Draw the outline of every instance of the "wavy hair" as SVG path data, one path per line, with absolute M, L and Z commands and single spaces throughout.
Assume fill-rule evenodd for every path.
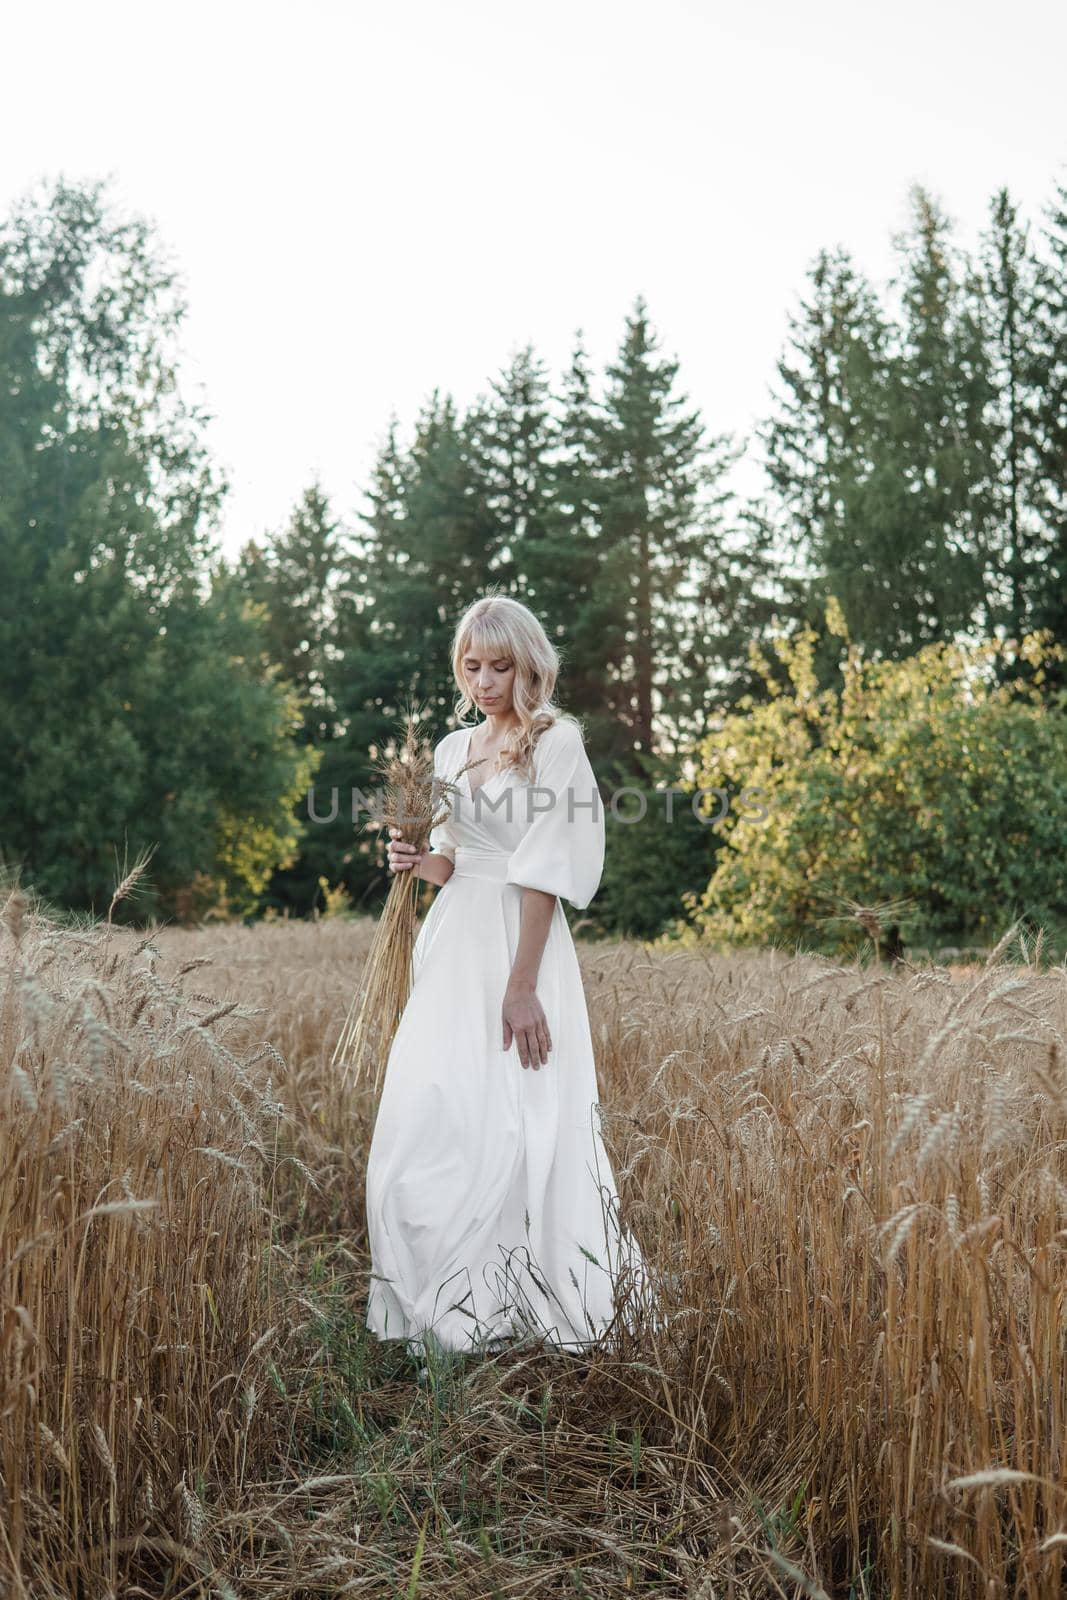
M 504 657 L 514 663 L 513 707 L 520 721 L 507 735 L 499 757 L 501 770 L 514 769 L 531 782 L 533 775 L 532 756 L 539 737 L 558 720 L 578 721 L 562 711 L 553 698 L 560 669 L 560 657 L 537 617 L 525 605 L 509 596 L 487 593 L 471 604 L 460 617 L 453 636 L 452 668 L 459 695 L 454 708 L 462 726 L 477 726 L 464 721 L 476 704 L 467 689 L 463 660 L 474 649 L 493 657 Z

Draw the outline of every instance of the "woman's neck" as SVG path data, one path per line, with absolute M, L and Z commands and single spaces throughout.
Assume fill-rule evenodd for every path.
M 519 724 L 520 718 L 515 713 L 506 713 L 499 715 L 487 713 L 484 718 L 483 726 L 485 730 L 484 742 L 494 747 L 503 742 L 509 732 Z

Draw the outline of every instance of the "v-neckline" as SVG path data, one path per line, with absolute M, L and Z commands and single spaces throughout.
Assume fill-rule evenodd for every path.
M 497 777 L 503 776 L 499 770 L 493 773 L 474 789 L 471 783 L 469 767 L 463 774 L 469 797 L 473 803 L 476 795 Z M 470 761 L 474 729 L 467 736 L 466 751 L 463 766 Z

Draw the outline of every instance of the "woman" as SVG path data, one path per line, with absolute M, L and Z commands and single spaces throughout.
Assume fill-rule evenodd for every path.
M 419 1354 L 430 1336 L 445 1350 L 484 1349 L 531 1330 L 559 1348 L 586 1349 L 614 1318 L 614 1287 L 622 1262 L 640 1269 L 638 1248 L 617 1222 L 617 1196 L 596 1113 L 597 1089 L 591 1032 L 576 952 L 560 896 L 582 911 L 598 889 L 604 858 L 604 810 L 578 724 L 552 704 L 559 659 L 539 622 L 525 606 L 508 597 L 492 597 L 474 602 L 456 626 L 452 662 L 461 715 L 477 703 L 486 718 L 474 731 L 461 725 L 434 748 L 434 776 L 459 783 L 449 813 L 420 855 L 392 829 L 388 863 L 440 886 L 414 946 L 412 990 L 391 1047 L 368 1162 L 366 1192 L 372 1268 L 366 1323 L 378 1338 L 403 1338 Z

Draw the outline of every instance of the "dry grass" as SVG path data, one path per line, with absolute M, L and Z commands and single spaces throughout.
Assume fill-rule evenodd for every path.
M 581 949 L 611 1146 L 628 1215 L 663 1279 L 662 1325 L 624 1334 L 591 1359 L 528 1350 L 436 1364 L 421 1381 L 400 1347 L 367 1341 L 361 1317 L 367 1266 L 362 1193 L 369 1099 L 344 1090 L 331 1058 L 369 937 L 368 926 L 337 921 L 138 936 L 116 929 L 62 930 L 31 914 L 16 892 L 3 910 L 1 1262 L 0 1571 L 12 1597 L 420 1597 L 665 1595 L 714 1600 L 762 1595 L 1050 1597 L 1062 1593 L 1067 1392 L 1063 1307 L 1067 1229 L 1067 972 L 1006 965 L 1007 949 L 954 981 L 946 969 L 859 970 L 808 957 L 651 953 L 630 944 Z

